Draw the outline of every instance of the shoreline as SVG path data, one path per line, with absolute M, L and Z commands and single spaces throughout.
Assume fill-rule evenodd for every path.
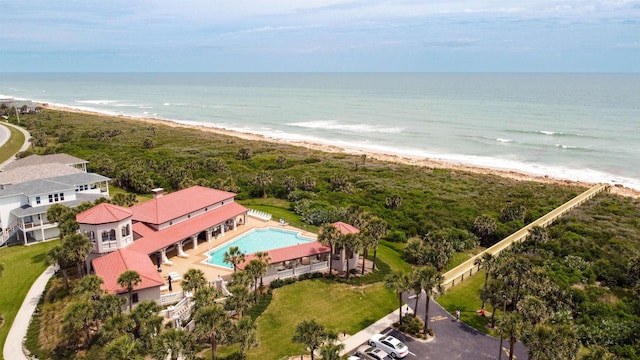
M 93 111 L 83 110 L 71 107 L 33 102 L 47 109 L 101 116 L 107 116 L 155 124 L 160 124 L 175 127 L 189 128 L 248 140 L 261 141 L 298 146 L 329 153 L 342 153 L 352 155 L 364 155 L 368 158 L 386 162 L 417 166 L 435 169 L 444 169 L 490 175 L 494 175 L 518 181 L 530 181 L 551 184 L 576 185 L 584 187 L 591 187 L 594 183 L 528 174 L 520 171 L 481 167 L 437 159 L 377 152 L 366 149 L 352 148 L 306 141 L 296 141 L 273 138 L 262 135 L 200 125 L 191 125 L 169 120 L 147 117 L 138 117 L 122 115 L 112 115 Z M 640 198 L 640 190 L 635 189 L 616 184 L 610 184 L 611 193 L 632 198 Z

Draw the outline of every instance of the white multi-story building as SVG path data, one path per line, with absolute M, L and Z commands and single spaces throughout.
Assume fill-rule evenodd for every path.
M 53 239 L 59 237 L 59 230 L 56 223 L 49 220 L 46 215 L 48 208 L 54 204 L 62 204 L 73 208 L 85 201 L 93 201 L 102 197 L 109 197 L 108 184 L 110 179 L 101 175 L 86 172 L 86 165 L 87 161 L 64 154 L 56 154 L 42 156 L 34 155 L 13 162 L 6 166 L 0 174 L 0 245 L 5 244 L 10 238 L 25 244 Z

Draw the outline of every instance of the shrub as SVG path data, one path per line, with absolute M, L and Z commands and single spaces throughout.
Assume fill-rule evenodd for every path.
M 271 289 L 276 289 L 278 288 L 286 285 L 295 283 L 297 280 L 294 276 L 290 278 L 273 280 L 269 285 Z
M 389 241 L 390 242 L 402 243 L 406 243 L 407 242 L 407 238 L 405 233 L 399 230 L 394 230 L 390 232 L 382 239 Z

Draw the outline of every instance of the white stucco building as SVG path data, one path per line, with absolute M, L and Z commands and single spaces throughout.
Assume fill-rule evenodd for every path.
M 56 154 L 42 156 L 34 155 L 13 162 L 6 166 L 0 174 L 0 246 L 12 238 L 25 244 L 57 238 L 59 234 L 57 223 L 50 221 L 46 216 L 47 211 L 52 204 L 61 204 L 71 207 L 77 206 L 85 201 L 93 201 L 101 197 L 109 197 L 108 184 L 109 178 L 96 174 L 86 172 L 86 165 L 87 161 L 64 154 Z

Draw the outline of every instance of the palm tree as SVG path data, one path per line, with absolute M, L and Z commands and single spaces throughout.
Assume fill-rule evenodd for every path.
M 256 347 L 258 344 L 256 328 L 255 323 L 249 318 L 241 318 L 238 322 L 233 333 L 233 338 L 234 342 L 239 344 L 240 354 L 240 358 L 243 359 L 245 358 L 245 352 L 251 348 Z
M 101 297 L 106 292 L 100 286 L 105 283 L 102 278 L 96 275 L 88 275 L 81 279 L 74 289 L 74 293 L 80 295 L 86 295 L 90 300 L 95 301 L 99 301 Z
M 211 346 L 212 360 L 215 360 L 217 356 L 217 347 L 219 343 L 223 342 L 230 331 L 231 323 L 229 319 L 228 314 L 225 310 L 218 305 L 201 308 L 194 316 L 194 324 L 195 322 L 194 334 L 199 337 L 207 339 L 207 340 Z
M 529 351 L 528 358 L 532 360 L 559 359 L 563 359 L 572 360 L 577 358 L 578 351 L 580 347 L 580 343 L 575 332 L 571 326 L 567 324 L 538 324 L 529 335 L 524 338 L 527 347 Z M 602 356 L 597 359 L 603 359 L 607 357 Z
M 171 360 L 179 360 L 177 359 L 189 360 L 196 359 L 197 349 L 195 340 L 191 333 L 189 333 L 181 329 L 170 329 L 163 332 L 157 337 L 154 339 L 154 343 L 152 351 L 153 358 L 159 360 L 166 360 L 167 358 Z
M 196 292 L 200 289 L 207 285 L 207 280 L 205 275 L 203 271 L 199 269 L 190 269 L 183 275 L 183 279 L 181 284 L 184 291 L 192 292 Z
M 341 236 L 342 236 L 340 232 L 337 228 L 330 224 L 324 224 L 321 229 L 317 239 L 322 245 L 330 247 L 329 272 L 329 274 L 332 274 L 332 264 L 334 249 Z
M 60 245 L 56 245 L 47 252 L 46 260 L 48 264 L 52 265 L 57 264 L 63 276 L 65 287 L 68 291 L 69 287 L 69 284 L 67 270 L 66 270 L 69 262 L 68 255 L 63 249 Z
M 535 226 L 533 227 L 532 227 L 529 233 L 529 237 L 534 243 L 534 255 L 537 251 L 538 245 L 542 243 L 544 243 L 548 241 L 549 237 L 548 233 L 546 229 L 540 226 Z
M 442 277 L 433 266 L 428 265 L 418 268 L 414 271 L 414 280 L 419 283 L 422 290 L 426 293 L 425 311 L 424 326 L 423 331 L 426 335 L 428 330 L 429 308 L 430 301 L 435 293 L 443 293 L 444 289 L 442 285 L 443 279 Z
M 340 352 L 345 348 L 344 344 L 340 343 L 334 343 L 330 342 L 323 345 L 319 348 L 321 357 L 324 360 L 340 360 Z
M 301 182 L 301 186 L 303 190 L 308 191 L 312 191 L 316 186 L 316 179 L 314 178 L 309 175 L 305 175 L 302 179 Z
M 402 297 L 403 293 L 411 289 L 411 280 L 410 276 L 406 273 L 399 271 L 395 271 L 388 275 L 385 279 L 384 287 L 394 290 L 398 299 L 399 324 L 402 324 L 402 304 L 403 302 Z
M 483 287 L 486 290 L 489 278 L 495 262 L 495 257 L 490 253 L 485 252 L 480 258 L 475 259 L 474 264 L 479 267 L 482 266 L 485 271 L 485 279 Z M 482 298 L 482 308 L 485 308 L 485 298 Z
M 267 273 L 270 266 L 270 263 L 271 259 L 268 252 L 266 251 L 259 251 L 255 253 L 256 260 L 257 259 L 265 264 L 266 270 L 265 274 Z M 263 276 L 260 276 L 260 287 L 263 287 Z
M 138 341 L 125 334 L 109 343 L 105 348 L 105 354 L 108 359 L 119 360 L 141 360 L 145 358 L 141 354 L 142 349 Z
M 280 155 L 276 158 L 276 162 L 281 169 L 283 168 L 287 160 L 287 159 L 284 155 Z
M 193 305 L 192 309 L 192 313 L 198 312 L 198 309 L 204 308 L 210 306 L 215 305 L 215 301 L 217 297 L 218 293 L 215 287 L 204 287 L 195 293 L 192 299 Z
M 374 217 L 365 222 L 363 229 L 363 231 L 367 236 L 371 237 L 371 241 L 370 246 L 372 246 L 374 250 L 373 260 L 372 265 L 372 270 L 375 270 L 375 263 L 377 255 L 377 249 L 380 239 L 386 235 L 388 231 L 388 226 L 387 222 L 382 219 L 378 217 Z
M 244 317 L 244 313 L 250 306 L 251 300 L 250 298 L 251 296 L 246 286 L 238 285 L 234 285 L 228 290 L 232 293 L 226 299 L 224 307 L 225 307 L 225 310 L 231 311 L 235 311 L 236 315 L 240 318 Z
M 305 345 L 306 349 L 310 351 L 311 356 L 311 360 L 313 360 L 315 350 L 329 340 L 335 337 L 335 335 L 329 332 L 321 325 L 314 320 L 306 320 L 297 324 L 294 336 L 292 338 L 293 342 L 301 343 Z
M 160 308 L 156 301 L 146 300 L 141 302 L 131 311 L 130 315 L 136 324 L 134 332 L 134 336 L 139 340 L 142 346 L 145 351 L 150 351 L 153 345 L 153 340 L 161 331 L 163 319 L 162 317 L 158 315 Z
M 117 283 L 122 287 L 126 288 L 128 293 L 129 310 L 132 311 L 132 292 L 135 287 L 142 282 L 142 280 L 138 272 L 134 270 L 127 270 L 118 276 Z
M 85 341 L 87 345 L 90 343 L 91 337 L 90 329 L 91 321 L 94 317 L 94 312 L 93 307 L 90 302 L 86 301 L 72 303 L 67 310 L 64 319 L 64 326 L 66 334 L 72 339 L 76 340 L 80 338 L 80 334 L 84 329 Z
M 480 215 L 474 220 L 473 229 L 474 234 L 480 239 L 483 245 L 488 245 L 491 238 L 495 232 L 497 225 L 495 220 L 491 217 L 487 215 Z
M 254 292 L 254 303 L 257 303 L 258 277 L 259 278 L 264 275 L 267 271 L 267 267 L 263 262 L 256 259 L 252 259 L 247 265 L 244 270 L 253 278 Z
M 225 263 L 232 264 L 234 271 L 234 273 L 237 269 L 237 265 L 243 263 L 245 260 L 245 254 L 241 251 L 240 250 L 238 246 L 231 246 L 224 254 L 223 262 Z
M 507 313 L 502 316 L 498 321 L 498 326 L 500 334 L 508 334 L 509 338 L 510 347 L 509 354 L 509 359 L 513 360 L 514 354 L 514 350 L 516 342 L 523 332 L 524 328 L 520 316 L 516 313 Z
M 129 316 L 125 314 L 117 314 L 106 319 L 104 325 L 100 328 L 99 333 L 100 334 L 99 339 L 101 344 L 107 343 L 119 338 L 124 335 L 130 336 L 135 330 L 135 323 L 133 319 Z
M 258 185 L 262 190 L 263 194 L 263 198 L 267 198 L 266 187 L 270 185 L 273 180 L 273 177 L 270 171 L 261 171 L 257 173 L 255 180 Z
M 120 296 L 113 294 L 106 294 L 99 299 L 97 305 L 96 310 L 98 319 L 103 321 L 111 317 L 122 313 L 123 307 L 127 301 L 126 299 Z
M 290 193 L 296 189 L 297 185 L 297 181 L 295 177 L 288 175 L 290 176 L 286 176 L 283 180 L 283 186 L 288 194 L 289 193 Z
M 78 268 L 78 275 L 83 276 L 85 272 L 85 267 L 84 265 L 88 255 L 92 249 L 93 246 L 90 241 L 87 237 L 78 233 L 73 234 L 65 236 L 62 240 L 62 246 L 63 250 L 67 253 L 68 258 L 71 262 L 76 264 Z

